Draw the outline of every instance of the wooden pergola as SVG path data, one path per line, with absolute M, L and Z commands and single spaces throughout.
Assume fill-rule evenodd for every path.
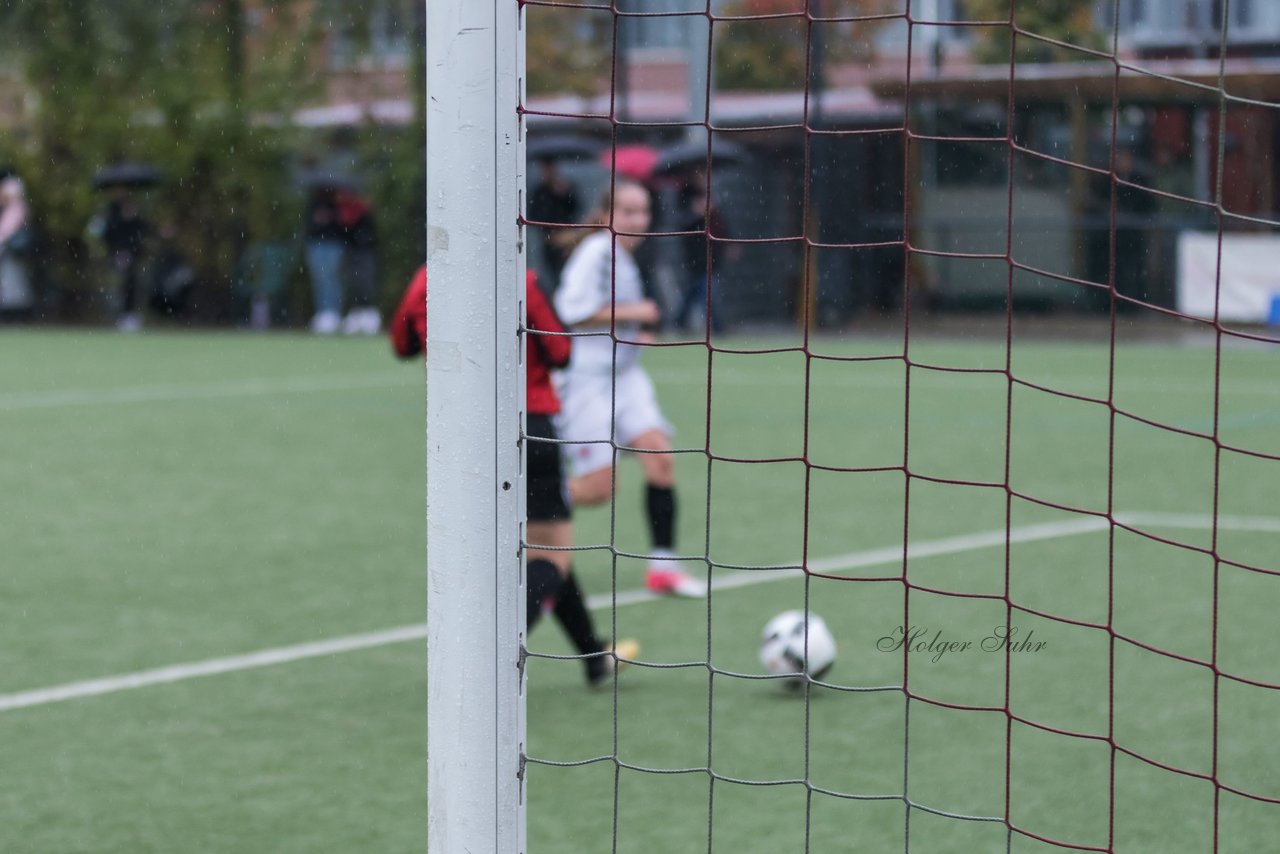
M 974 66 L 964 70 L 914 73 L 910 81 L 910 97 L 934 100 L 1007 100 L 1012 86 L 1015 99 L 1025 102 L 1069 102 L 1077 99 L 1091 104 L 1131 101 L 1199 104 L 1206 105 L 1248 102 L 1280 108 L 1280 59 L 1228 58 L 1224 61 L 1203 59 L 1094 61 L 1074 63 L 1017 63 L 1011 72 L 1008 65 Z M 878 97 L 900 99 L 908 95 L 906 75 L 874 79 L 870 88 Z
M 1201 119 L 1226 111 L 1229 137 L 1240 137 L 1239 153 L 1229 153 L 1225 163 L 1224 208 L 1231 212 L 1270 218 L 1276 206 L 1274 155 L 1280 142 L 1280 59 L 1231 57 L 1223 59 L 1155 59 L 1127 58 L 1069 63 L 1025 63 L 971 66 L 967 68 L 913 71 L 909 84 L 904 74 L 874 78 L 870 88 L 877 97 L 959 106 L 985 102 L 1018 107 L 1059 106 L 1066 108 L 1072 129 L 1071 162 L 1087 163 L 1090 111 L 1143 106 L 1180 107 Z M 1217 166 L 1218 121 L 1203 121 L 1193 135 L 1192 143 L 1198 179 L 1212 187 Z M 1072 177 L 1073 208 L 1082 209 L 1088 177 L 1084 170 L 1074 170 Z M 1233 135 L 1232 124 L 1244 131 Z

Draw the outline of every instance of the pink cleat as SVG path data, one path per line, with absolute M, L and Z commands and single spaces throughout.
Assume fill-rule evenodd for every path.
M 651 592 L 662 595 L 669 595 L 693 598 L 702 598 L 708 595 L 708 585 L 703 581 L 692 577 L 681 569 L 669 568 L 659 565 L 650 565 L 646 575 L 646 586 Z

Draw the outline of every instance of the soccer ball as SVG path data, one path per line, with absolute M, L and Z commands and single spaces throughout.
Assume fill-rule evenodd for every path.
M 760 660 L 766 671 L 774 675 L 805 674 L 814 679 L 821 679 L 835 662 L 836 642 L 825 622 L 811 611 L 808 615 L 808 641 L 806 650 L 806 613 L 800 610 L 790 610 L 777 615 L 765 627 L 759 652 Z M 804 679 L 787 680 L 793 687 L 803 684 Z

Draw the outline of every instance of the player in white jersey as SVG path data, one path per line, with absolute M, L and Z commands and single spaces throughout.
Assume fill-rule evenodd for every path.
M 636 450 L 646 481 L 645 504 L 653 544 L 645 584 L 656 593 L 705 597 L 707 585 L 684 572 L 674 558 L 676 509 L 674 456 L 670 454 L 672 429 L 661 413 L 650 378 L 640 363 L 641 344 L 652 338 L 646 328 L 660 321 L 659 306 L 645 296 L 640 272 L 631 253 L 642 242 L 650 224 L 650 196 L 644 185 L 620 177 L 597 209 L 594 221 L 604 227 L 582 240 L 566 263 L 554 303 L 563 324 L 582 335 L 574 341 L 574 358 L 562 376 L 561 437 L 572 444 L 566 450 L 571 469 L 569 488 L 572 503 L 584 506 L 609 502 L 613 492 L 615 447 Z

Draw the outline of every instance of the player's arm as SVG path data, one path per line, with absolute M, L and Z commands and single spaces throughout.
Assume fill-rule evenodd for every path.
M 532 340 L 546 363 L 550 368 L 562 368 L 567 366 L 571 355 L 572 339 L 564 334 L 566 329 L 543 295 L 533 271 L 528 271 L 526 282 L 526 315 L 528 328 L 536 332 L 558 333 L 553 335 L 533 334 Z
M 584 244 L 571 257 L 562 274 L 561 283 L 555 299 L 556 310 L 562 320 L 572 328 L 609 328 L 615 323 L 651 324 L 660 321 L 660 311 L 655 301 L 647 299 L 634 302 L 611 302 L 612 260 L 611 246 L 603 240 Z
M 649 298 L 638 302 L 616 303 L 606 306 L 576 325 L 583 327 L 610 327 L 615 321 L 619 323 L 654 324 L 660 320 L 661 314 L 656 302 Z
M 398 307 L 388 331 L 393 350 L 398 357 L 406 359 L 415 356 L 424 351 L 427 337 L 426 300 L 427 292 L 427 274 L 425 265 L 418 270 L 406 291 Z

